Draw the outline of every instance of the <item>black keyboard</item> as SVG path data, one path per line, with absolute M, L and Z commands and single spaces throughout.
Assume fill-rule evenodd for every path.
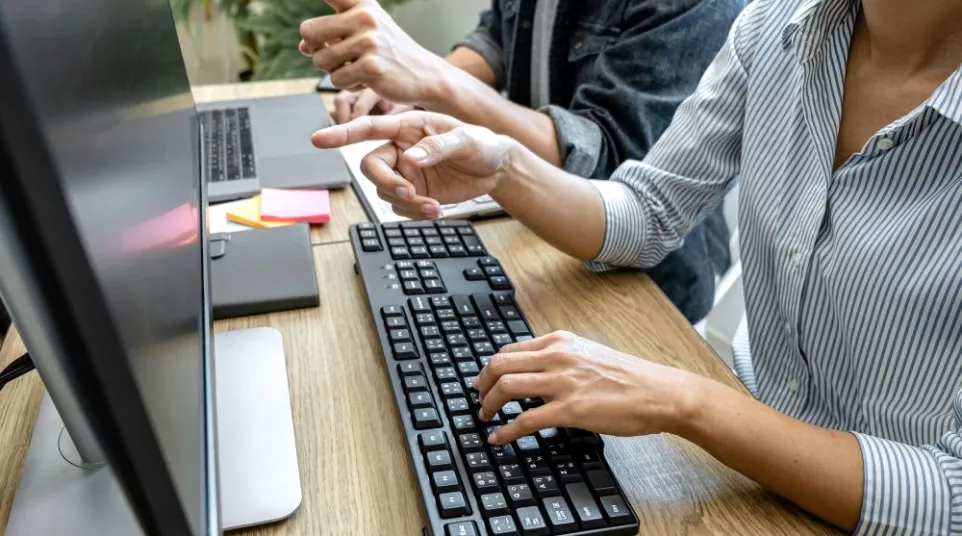
M 542 400 L 533 398 L 509 402 L 490 423 L 478 420 L 479 396 L 475 386 L 479 372 L 502 345 L 534 337 L 529 325 L 514 299 L 513 286 L 497 259 L 492 258 L 468 221 L 440 221 L 353 225 L 350 232 L 358 273 L 362 276 L 411 456 L 417 475 L 432 536 L 531 536 L 555 534 L 636 535 L 639 522 L 604 457 L 601 437 L 583 430 L 550 428 L 503 446 L 487 445 L 487 434 L 524 411 L 542 405 Z
M 207 176 L 209 182 L 231 181 L 257 178 L 250 118 L 247 107 L 200 111 L 200 118 L 203 128 L 204 153 L 206 158 Z

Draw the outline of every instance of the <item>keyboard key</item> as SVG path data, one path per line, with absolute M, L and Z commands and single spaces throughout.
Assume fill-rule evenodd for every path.
M 517 508 L 534 504 L 534 499 L 530 487 L 526 484 L 516 484 L 507 486 L 507 493 L 513 507 Z M 586 488 L 584 492 L 588 492 Z
M 440 449 L 447 449 L 447 440 L 445 432 L 441 431 L 434 431 L 432 432 L 425 432 L 418 435 L 418 441 L 422 452 L 427 452 Z
M 425 297 L 421 296 L 417 296 L 409 299 L 409 304 L 412 310 L 415 314 L 426 313 L 430 313 L 431 309 L 431 304 Z
M 442 236 L 453 236 L 457 234 L 455 230 L 452 228 L 441 228 L 438 233 Z
M 402 306 L 394 305 L 386 306 L 381 308 L 381 313 L 385 318 L 393 316 L 398 316 L 403 314 Z
M 468 339 L 474 342 L 486 341 L 487 337 L 486 332 L 482 329 L 468 329 L 467 335 Z
M 548 527 L 540 509 L 536 506 L 531 506 L 518 509 L 516 513 L 520 528 L 523 536 L 545 536 L 550 534 Z
M 529 475 L 536 476 L 550 475 L 551 473 L 548 460 L 544 455 L 538 454 L 530 454 L 525 456 L 523 452 L 519 452 L 520 460 L 522 465 L 529 474 Z
M 480 313 L 481 318 L 485 321 L 490 321 L 501 320 L 498 315 L 490 298 L 487 294 L 472 294 L 472 299 L 474 302 L 477 309 Z
M 452 296 L 453 307 L 460 316 L 474 315 L 474 308 L 469 295 L 458 294 Z
M 451 470 L 446 470 L 433 473 L 432 478 L 432 483 L 437 494 L 458 491 L 461 489 L 456 473 Z
M 406 327 L 406 322 L 403 316 L 391 316 L 386 318 L 385 323 L 389 329 Z
M 393 342 L 408 342 L 412 341 L 410 331 L 406 329 L 397 329 L 389 331 L 389 339 Z
M 493 334 L 507 334 L 508 332 L 503 322 L 499 320 L 495 320 L 493 321 L 488 321 L 486 324 L 488 331 Z
M 415 375 L 420 375 L 424 372 L 420 364 L 421 363 L 413 362 L 409 361 L 398 365 L 399 374 L 403 377 Z
M 501 411 L 503 415 L 506 419 L 512 418 L 518 415 L 523 411 L 520 405 L 517 401 L 512 401 L 507 403 L 502 407 Z
M 465 346 L 453 347 L 452 352 L 454 359 L 461 361 L 474 359 L 474 355 L 471 349 Z
M 482 516 L 487 517 L 498 516 L 506 514 L 510 512 L 507 506 L 507 502 L 503 494 L 499 492 L 494 493 L 488 493 L 481 496 L 481 502 Z
M 421 277 L 426 279 L 435 278 L 440 278 L 440 273 L 434 268 L 429 269 L 420 269 L 420 273 Z
M 411 257 L 417 259 L 425 258 L 429 258 L 430 254 L 425 246 L 413 246 L 409 248 Z
M 512 336 L 505 334 L 494 334 L 492 337 L 493 345 L 498 351 L 504 346 L 512 343 L 513 341 Z
M 456 414 L 463 414 L 470 413 L 471 410 L 468 401 L 464 398 L 451 398 L 446 400 L 446 405 L 449 413 L 453 415 Z
M 462 375 L 463 376 L 468 376 L 477 375 L 480 371 L 478 364 L 473 361 L 462 361 L 458 363 L 458 368 Z
M 486 254 L 486 252 L 480 241 L 476 237 L 468 236 L 462 236 L 464 247 L 470 256 L 482 256 Z
M 371 230 L 376 229 L 376 225 L 374 223 L 368 222 L 364 222 L 362 223 L 358 223 L 356 227 L 360 230 Z
M 420 237 L 421 235 L 420 231 L 415 229 L 404 229 L 403 231 L 403 235 L 408 238 L 413 238 Z
M 435 374 L 440 383 L 446 380 L 456 380 L 458 377 L 456 372 L 453 367 L 439 367 L 435 369 Z
M 463 246 L 457 245 L 449 245 L 448 250 L 451 257 L 464 257 L 468 256 L 468 253 Z
M 478 265 L 482 268 L 489 266 L 498 266 L 499 264 L 495 258 L 489 256 L 487 257 L 483 257 L 478 259 Z
M 362 239 L 361 244 L 362 250 L 366 252 L 378 251 L 382 250 L 380 241 L 377 239 Z
M 469 376 L 463 378 L 463 382 L 466 390 L 477 390 L 476 388 L 477 380 L 477 376 Z
M 609 495 L 600 498 L 601 505 L 607 518 L 613 523 L 628 522 L 632 521 L 632 516 L 628 507 L 621 496 L 617 495 Z
M 471 478 L 473 480 L 475 489 L 478 494 L 491 493 L 499 490 L 499 485 L 498 480 L 494 473 L 489 471 L 481 472 L 473 474 Z
M 460 324 L 455 320 L 446 320 L 441 323 L 441 330 L 446 334 L 457 333 L 461 331 Z
M 435 408 L 425 408 L 425 409 L 414 410 L 414 425 L 416 429 L 421 429 L 436 428 L 441 426 L 441 421 Z
M 428 389 L 425 377 L 421 374 L 404 377 L 404 386 L 405 392 L 409 393 L 422 391 L 426 392 Z
M 462 323 L 466 329 L 478 329 L 482 327 L 480 320 L 475 316 L 466 316 L 461 319 Z
M 475 409 L 479 409 L 481 405 L 481 397 L 479 393 L 475 391 L 471 391 L 469 397 L 469 401 Z
M 468 415 L 460 415 L 452 417 L 453 426 L 456 431 L 473 430 L 476 425 L 474 420 L 472 416 Z
M 443 245 L 437 244 L 430 244 L 429 242 L 428 249 L 429 253 L 431 257 L 436 258 L 445 258 L 449 257 L 447 250 Z M 434 240 L 438 241 L 440 240 L 434 239 Z
M 483 450 L 483 443 L 479 434 L 475 433 L 459 434 L 459 444 L 463 452 L 474 451 L 478 451 Z
M 431 363 L 432 367 L 451 365 L 451 360 L 449 354 L 446 352 L 430 352 L 429 355 L 429 359 Z
M 442 220 L 435 222 L 438 228 L 444 229 L 445 228 L 455 228 L 470 227 L 471 223 L 465 220 L 456 220 L 452 219 L 450 220 Z
M 434 325 L 436 324 L 435 319 L 433 314 L 429 313 L 420 313 L 415 316 L 416 322 L 419 326 Z
M 575 465 L 573 462 L 567 461 L 569 462 L 555 462 L 553 467 L 556 474 L 562 483 L 573 483 L 582 481 L 582 478 Z
M 455 492 L 445 493 L 439 496 L 440 516 L 443 518 L 449 518 L 465 516 L 470 514 L 470 509 L 467 504 L 463 493 L 459 491 Z
M 561 533 L 571 531 L 577 529 L 577 524 L 567 503 L 563 497 L 551 497 L 542 499 L 542 504 L 546 513 L 548 524 L 555 533 Z
M 423 238 L 419 237 L 409 237 L 407 240 L 407 244 L 411 246 L 425 246 L 425 243 Z M 412 250 L 412 255 L 413 253 L 413 248 Z
M 579 523 L 583 529 L 597 528 L 605 525 L 604 518 L 597 505 L 590 493 L 587 486 L 583 483 L 573 483 L 565 486 L 565 490 L 571 503 L 574 512 L 578 519 Z
M 516 320 L 508 322 L 507 326 L 510 333 L 516 336 L 525 335 L 530 335 L 531 333 L 524 321 L 520 320 Z
M 422 338 L 429 338 L 440 337 L 440 332 L 437 326 L 429 325 L 424 325 L 419 330 Z
M 603 469 L 603 465 L 600 457 L 595 449 L 589 445 L 584 447 L 575 449 L 573 456 L 574 461 L 580 464 L 585 471 L 596 469 Z
M 532 436 L 524 436 L 516 440 L 516 444 L 521 455 L 540 450 L 540 446 L 537 440 Z
M 403 221 L 400 226 L 404 229 L 415 229 L 434 228 L 434 222 L 430 221 Z
M 460 382 L 446 382 L 441 384 L 442 397 L 447 398 L 464 397 L 464 391 L 462 386 Z
M 492 358 L 493 358 L 493 354 L 489 355 L 485 355 L 478 357 L 479 363 L 482 368 L 487 366 Z
M 414 348 L 414 344 L 409 342 L 399 342 L 393 346 L 394 352 L 394 359 L 400 360 L 407 359 L 417 359 L 419 353 Z
M 521 315 L 517 308 L 513 306 L 499 306 L 499 311 L 504 319 L 508 321 L 519 320 L 521 317 Z
M 407 247 L 392 247 L 391 252 L 392 258 L 397 259 L 408 259 L 412 258 L 410 253 Z
M 408 395 L 408 400 L 409 406 L 412 410 L 424 408 L 434 407 L 433 399 L 429 393 L 425 392 L 413 392 Z
M 451 334 L 446 337 L 447 343 L 452 346 L 464 346 L 468 343 L 464 335 L 460 333 L 455 334 Z
M 486 452 L 475 452 L 473 453 L 469 453 L 465 455 L 465 460 L 468 466 L 469 471 L 473 472 L 480 471 L 487 471 L 491 469 L 491 465 Z M 492 477 L 494 476 L 492 472 Z
M 468 268 L 463 271 L 466 280 L 471 281 L 477 281 L 486 279 L 484 274 L 480 268 Z
M 532 481 L 536 492 L 543 497 L 556 495 L 560 495 L 560 491 L 554 477 L 549 475 L 544 476 L 535 476 Z
M 504 276 L 496 276 L 489 278 L 489 286 L 494 290 L 508 290 L 512 289 L 512 286 L 508 279 Z
M 510 293 L 498 293 L 493 295 L 493 299 L 494 303 L 500 306 L 507 306 L 514 305 L 514 299 Z
M 398 275 L 402 281 L 407 280 L 418 280 L 419 278 L 417 270 L 412 269 L 408 269 L 404 270 L 399 270 Z
M 603 495 L 608 493 L 612 493 L 616 491 L 614 482 L 608 472 L 603 469 L 589 470 L 585 474 L 586 478 L 597 495 Z
M 489 356 L 494 355 L 495 351 L 494 347 L 491 343 L 486 341 L 474 343 L 472 347 L 477 356 Z
M 501 516 L 493 517 L 488 520 L 490 531 L 493 536 L 519 536 L 519 533 L 513 519 L 509 514 L 505 516 Z
M 523 473 L 519 465 L 515 464 L 509 464 L 499 466 L 499 472 L 506 485 L 507 484 L 521 484 L 525 482 Z
M 456 318 L 454 311 L 450 309 L 438 309 L 436 313 L 439 320 L 444 321 L 455 320 Z
M 455 234 L 443 235 L 443 242 L 450 246 L 461 246 L 461 241 Z
M 446 536 L 478 536 L 477 525 L 471 521 L 466 521 L 446 525 Z
M 501 276 L 505 275 L 503 270 L 500 266 L 497 265 L 493 266 L 486 266 L 483 271 L 487 277 Z
M 462 226 L 464 227 L 459 227 L 457 230 L 460 235 L 464 236 L 466 235 L 473 236 L 476 234 L 473 228 L 469 226 Z
M 397 238 L 402 236 L 402 234 L 400 230 L 396 229 L 385 229 L 383 234 L 387 237 L 392 238 Z
M 437 229 L 433 228 L 424 228 L 421 232 L 423 236 L 428 237 L 437 237 L 439 233 Z
M 414 280 L 416 281 L 405 281 L 403 284 L 404 293 L 409 295 L 424 294 L 424 288 L 420 281 Z
M 387 241 L 389 247 L 393 249 L 396 248 L 406 248 L 406 241 L 402 238 L 389 238 Z
M 512 464 L 516 463 L 517 460 L 514 448 L 510 443 L 506 445 L 492 445 L 491 448 L 494 462 L 499 465 Z
M 445 351 L 446 347 L 443 340 L 439 338 L 429 338 L 424 340 L 424 345 L 426 350 L 430 353 L 435 353 Z
M 450 452 L 446 450 L 438 450 L 434 451 L 428 452 L 426 456 L 428 468 L 432 471 L 436 471 L 449 470 L 453 468 Z

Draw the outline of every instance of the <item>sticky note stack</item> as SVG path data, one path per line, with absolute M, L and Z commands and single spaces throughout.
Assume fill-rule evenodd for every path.
M 251 227 L 258 228 L 279 227 L 293 224 L 295 222 L 274 222 L 264 221 L 261 217 L 261 196 L 258 195 L 251 198 L 237 207 L 232 209 L 227 212 L 227 220 Z
M 291 223 L 304 222 L 312 224 L 323 224 L 330 221 L 330 202 L 328 190 L 294 190 L 268 189 L 264 188 L 261 193 L 260 219 L 264 222 L 277 223 Z

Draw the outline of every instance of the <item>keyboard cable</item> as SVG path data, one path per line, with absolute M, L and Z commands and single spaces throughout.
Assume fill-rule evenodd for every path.
M 35 367 L 29 353 L 25 353 L 8 365 L 0 374 L 0 391 L 9 383 L 35 369 Z

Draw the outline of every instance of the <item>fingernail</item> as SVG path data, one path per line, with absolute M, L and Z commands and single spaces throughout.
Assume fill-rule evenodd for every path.
M 487 439 L 488 443 L 495 444 L 499 444 L 499 441 L 497 432 L 492 432 L 488 437 Z
M 396 188 L 396 194 L 399 198 L 403 199 L 407 199 L 409 195 L 408 189 L 402 186 L 400 186 Z
M 485 414 L 485 412 L 482 407 L 482 409 L 479 412 L 479 419 L 486 422 L 488 420 Z
M 421 208 L 423 214 L 427 216 L 434 216 L 436 213 L 436 207 L 431 203 L 424 203 Z
M 426 151 L 422 148 L 417 146 L 412 148 L 407 151 L 407 155 L 411 158 L 416 161 L 422 161 L 426 159 L 428 155 Z

